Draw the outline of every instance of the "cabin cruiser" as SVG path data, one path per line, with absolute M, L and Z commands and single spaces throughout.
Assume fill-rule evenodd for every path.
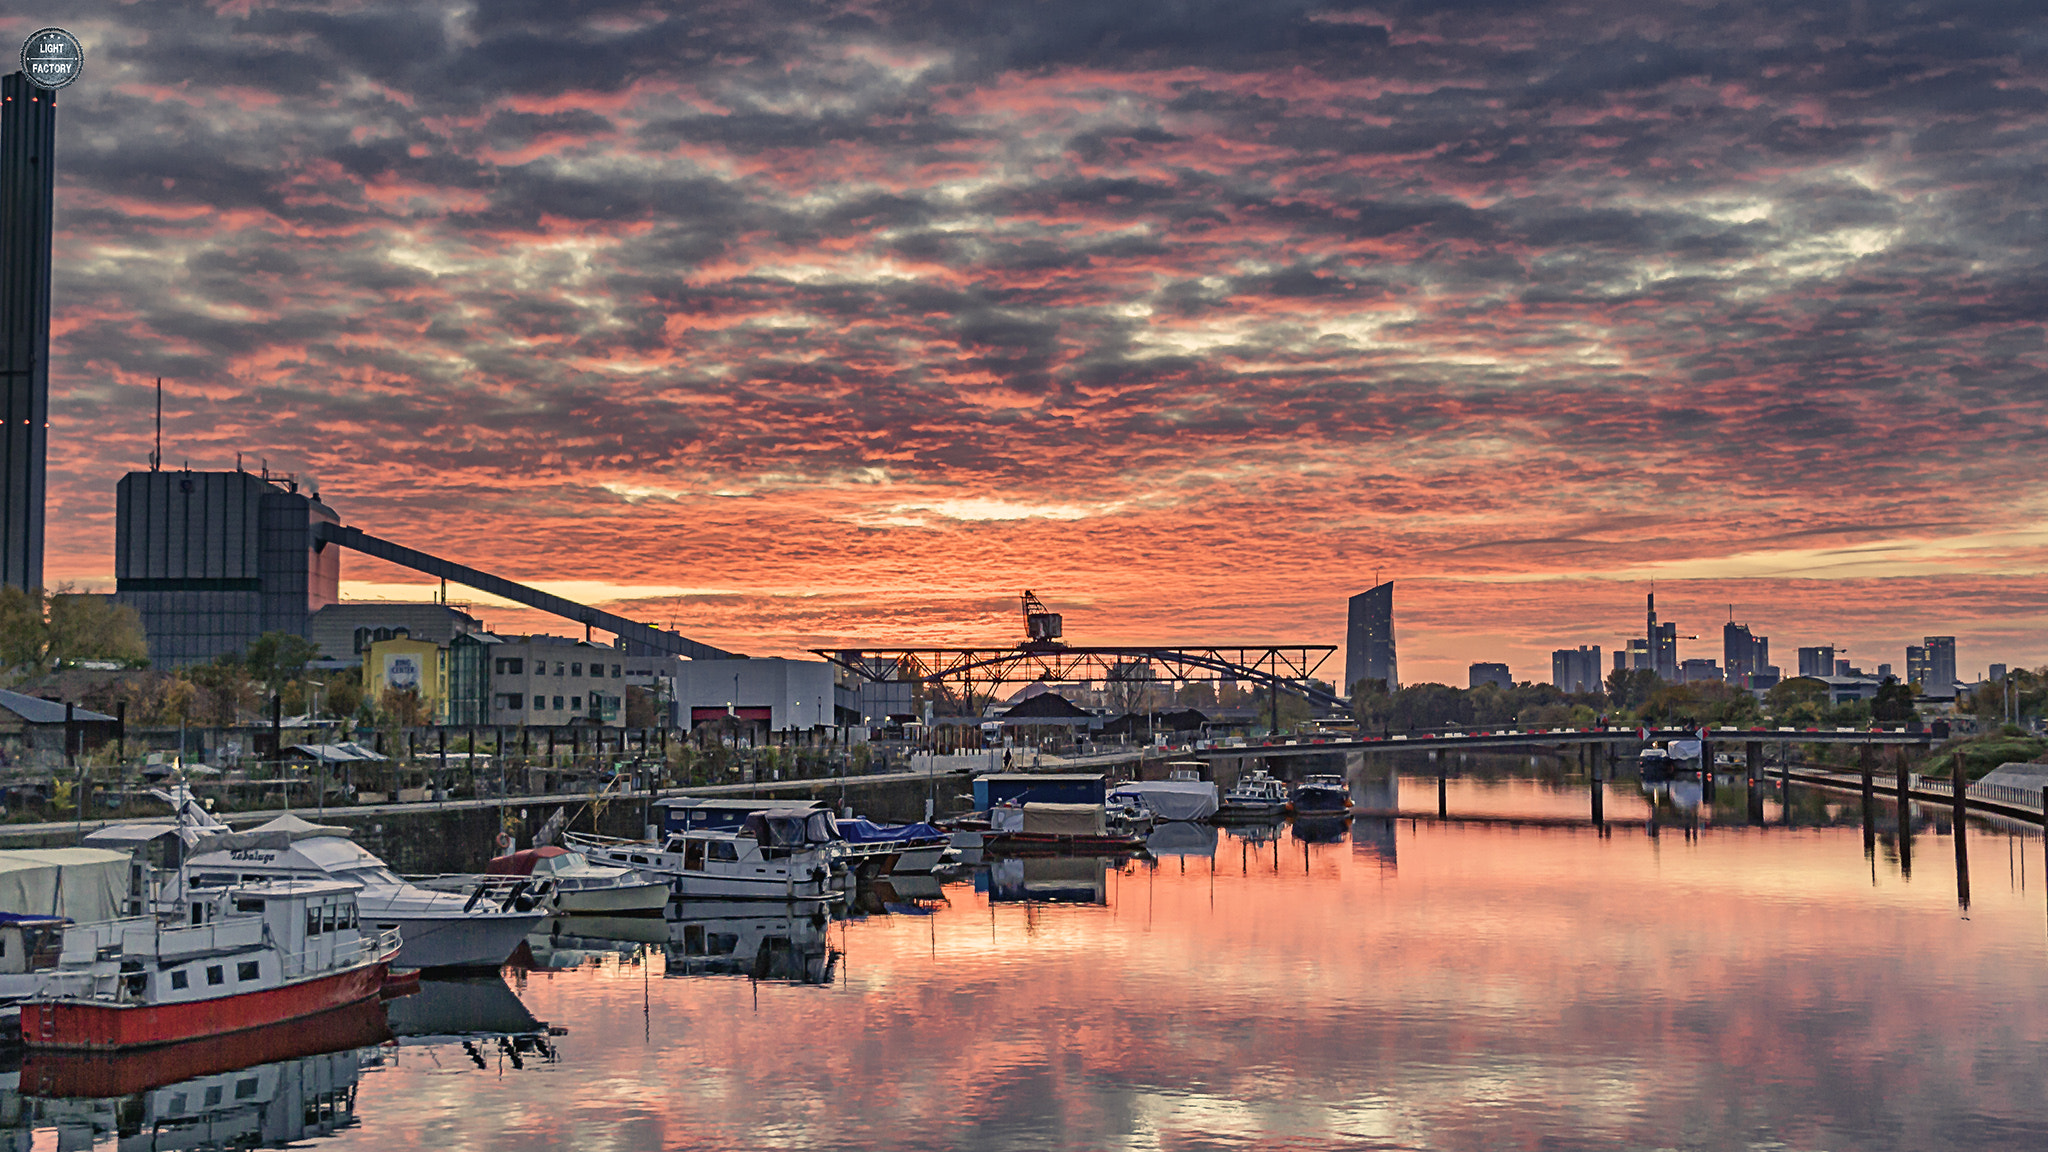
M 1292 801 L 1294 814 L 1298 818 L 1330 818 L 1348 815 L 1352 806 L 1349 784 L 1345 777 L 1334 775 L 1310 775 L 1295 790 Z
M 358 885 L 334 880 L 298 880 L 281 877 L 192 890 L 174 907 L 142 916 L 57 928 L 54 940 L 44 924 L 29 965 L 42 982 L 35 993 L 19 1002 L 22 1039 L 27 1047 L 105 1051 L 170 1043 L 251 1030 L 324 1013 L 377 997 L 400 944 L 396 930 L 373 930 L 359 922 Z
M 669 835 L 660 843 L 566 832 L 563 843 L 596 864 L 634 868 L 644 875 L 666 881 L 676 899 L 765 899 L 791 901 L 827 901 L 838 894 L 833 859 L 839 836 L 830 812 L 806 809 L 771 809 L 748 814 L 739 832 L 691 831 Z
M 667 884 L 644 877 L 635 868 L 595 865 L 579 853 L 554 845 L 512 852 L 489 861 L 484 874 L 456 874 L 415 878 L 415 882 L 432 890 L 468 894 L 480 890 L 495 903 L 541 907 L 552 915 L 660 915 L 670 896 Z
M 920 822 L 896 825 L 879 824 L 864 818 L 840 818 L 834 823 L 841 840 L 836 852 L 840 859 L 853 867 L 874 860 L 874 875 L 927 874 L 937 867 L 951 844 L 949 835 L 930 824 Z
M 183 902 L 186 892 L 269 879 L 331 879 L 356 884 L 362 919 L 372 930 L 398 929 L 402 943 L 394 966 L 418 969 L 492 967 L 502 964 L 545 915 L 540 909 L 520 909 L 484 899 L 481 890 L 464 895 L 433 891 L 400 878 L 379 858 L 353 842 L 349 828 L 313 824 L 286 814 L 250 831 L 235 832 L 201 811 L 208 822 L 180 869 L 168 879 L 159 894 L 159 907 Z
M 1221 800 L 1217 816 L 1222 819 L 1265 820 L 1278 816 L 1286 810 L 1289 800 L 1284 782 L 1273 777 L 1263 769 L 1254 769 L 1249 773 L 1240 777 L 1235 785 Z

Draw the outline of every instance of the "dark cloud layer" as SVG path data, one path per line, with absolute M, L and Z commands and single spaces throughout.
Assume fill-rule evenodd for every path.
M 170 459 L 220 467 L 238 450 L 315 473 L 352 520 L 522 575 L 743 602 L 695 621 L 762 650 L 901 626 L 894 602 L 973 605 L 1012 585 L 1056 586 L 1109 632 L 1333 636 L 1341 595 L 1376 568 L 1412 582 L 1416 671 L 1600 637 L 1571 607 L 1616 599 L 1596 576 L 1695 580 L 1704 617 L 1733 589 L 1783 633 L 1833 633 L 1843 597 L 1870 604 L 1869 651 L 1930 631 L 1961 631 L 2011 660 L 2048 658 L 1960 589 L 1975 581 L 2033 587 L 2042 570 L 2044 354 L 2048 20 L 2019 4 L 1144 4 L 268 5 L 82 5 L 64 16 L 90 50 L 87 78 L 63 95 L 52 572 L 105 573 L 113 478 L 146 456 L 151 380 L 166 377 Z

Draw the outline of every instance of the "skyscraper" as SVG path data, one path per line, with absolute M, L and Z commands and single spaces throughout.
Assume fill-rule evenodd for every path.
M 26 588 L 41 588 L 43 578 L 44 505 L 47 440 L 52 218 L 54 192 L 55 92 L 31 84 L 18 71 L 0 79 L 0 227 L 0 383 L 0 571 L 0 583 Z
M 1924 640 L 1927 668 L 1927 680 L 1922 689 L 1929 695 L 1952 696 L 1957 679 L 1956 669 L 1955 640 L 1953 636 L 1926 636 Z
M 1929 675 L 1927 651 L 1925 646 L 1908 645 L 1906 649 L 1906 683 L 1919 686 L 1920 690 L 1924 693 L 1929 683 Z
M 1676 625 L 1669 623 L 1659 624 L 1653 592 L 1648 593 L 1645 646 L 1642 661 L 1633 666 L 1652 670 L 1665 681 L 1678 681 L 1680 662 L 1678 655 Z
M 1748 626 L 1731 621 L 1724 625 L 1724 651 L 1723 662 L 1727 682 L 1745 687 L 1754 687 L 1754 679 L 1768 667 L 1768 638 L 1754 635 Z
M 1590 647 L 1582 645 L 1575 649 L 1561 649 L 1553 651 L 1552 684 L 1560 690 L 1568 693 L 1597 692 L 1603 690 L 1602 648 L 1596 645 Z
M 1804 647 L 1798 648 L 1798 675 L 1802 677 L 1826 677 L 1835 675 L 1835 657 L 1833 645 L 1825 646 Z
M 1347 692 L 1362 680 L 1374 679 L 1384 680 L 1389 690 L 1399 687 L 1393 624 L 1393 582 L 1388 580 L 1350 598 L 1347 631 L 1345 687 Z

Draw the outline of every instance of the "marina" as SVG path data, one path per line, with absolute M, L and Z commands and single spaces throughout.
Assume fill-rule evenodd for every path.
M 548 1139 L 717 1149 L 774 1129 L 793 1144 L 1018 1147 L 1117 1147 L 1287 1138 L 1445 1148 L 1715 1146 L 1762 1133 L 1796 1147 L 1982 1148 L 1984 1133 L 2048 1132 L 2048 1103 L 2031 1086 L 2024 1037 L 2045 1020 L 2031 989 L 2047 968 L 2048 867 L 2036 829 L 1974 821 L 1960 838 L 1943 805 L 1865 809 L 1817 789 L 1771 793 L 1757 822 L 1736 790 L 1718 807 L 1663 783 L 1506 776 L 1449 780 L 1447 819 L 1400 799 L 1438 795 L 1431 777 L 1353 777 L 1350 820 L 1159 823 L 1138 853 L 1004 854 L 930 873 L 856 881 L 829 900 L 685 899 L 650 916 L 554 916 L 534 927 L 499 971 L 421 979 L 416 991 L 276 1029 L 171 1046 L 150 1062 L 98 1063 L 31 1047 L 14 1078 L 21 1137 L 56 1128 L 93 1143 L 181 1125 L 222 1147 L 253 1130 L 333 1148 L 493 1146 Z M 811 1106 L 833 1081 L 866 1086 L 824 1119 Z M 1967 1083 L 1929 1077 L 1967 1049 L 1983 1074 Z M 1275 1087 L 1274 1074 L 1325 1084 L 1313 1100 Z M 1337 956 L 1365 956 L 1373 980 L 1338 976 Z M 1952 984 L 1969 993 L 1938 1014 L 1920 1006 Z M 796 1036 L 809 1037 L 804 1063 L 776 1056 Z M 935 1091 L 972 1068 L 975 1093 Z M 407 866 L 461 864 L 459 847 Z M 1878 1040 L 1902 1027 L 1917 1038 L 1909 1048 Z M 1710 975 L 1721 993 L 1709 1002 L 1692 990 Z M 1595 824 L 1587 791 L 1605 793 Z

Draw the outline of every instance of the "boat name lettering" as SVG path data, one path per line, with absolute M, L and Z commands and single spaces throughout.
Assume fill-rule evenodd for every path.
M 230 858 L 235 861 L 263 863 L 274 862 L 277 855 L 273 852 L 268 852 L 252 849 L 236 849 L 230 851 Z

